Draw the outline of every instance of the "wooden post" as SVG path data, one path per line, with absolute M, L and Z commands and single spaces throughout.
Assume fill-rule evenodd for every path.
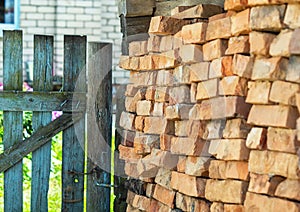
M 3 36 L 3 58 L 4 90 L 11 90 L 22 91 L 23 84 L 22 69 L 22 58 L 23 54 L 22 39 L 22 31 L 4 31 Z M 23 211 L 23 180 L 22 161 L 4 173 L 4 211 Z M 22 119 L 23 113 L 22 111 L 16 112 L 10 112 L 4 111 L 3 115 L 4 123 L 4 133 L 3 138 L 4 150 L 9 148 L 14 145 L 16 141 L 21 141 L 23 137 L 23 128 Z
M 122 130 L 119 124 L 120 118 L 122 111 L 125 111 L 125 95 L 126 85 L 119 85 L 117 90 L 116 97 L 116 109 L 115 140 L 115 150 L 114 167 L 115 171 L 114 172 L 115 174 L 114 179 L 115 185 L 114 192 L 115 196 L 114 207 L 114 212 L 121 212 L 126 211 L 127 203 L 126 205 L 127 189 L 125 189 L 125 183 L 126 179 L 124 171 L 124 161 L 119 159 L 119 154 L 118 147 L 121 143 L 122 139 Z
M 88 80 L 88 112 L 87 117 L 88 143 L 87 145 L 88 151 L 87 171 L 93 174 L 88 175 L 87 182 L 87 212 L 102 211 L 110 211 L 110 188 L 111 182 L 110 178 L 111 168 L 111 139 L 112 127 L 111 129 L 112 121 L 112 74 L 111 70 L 112 66 L 112 44 L 106 43 L 89 43 L 89 57 Z
M 63 132 L 63 144 L 62 179 L 62 211 L 83 211 L 84 199 L 84 177 L 85 145 L 85 118 L 82 118 L 78 123 Z M 86 92 L 86 46 L 87 40 L 86 36 L 66 36 L 64 38 L 64 77 L 63 90 L 72 92 L 76 90 L 78 92 Z M 74 108 L 78 102 L 73 98 Z
M 51 142 L 50 142 L 39 148 L 39 149 L 32 153 L 32 172 L 31 195 L 31 211 L 48 211 L 48 199 L 49 181 L 51 162 Z M 33 91 L 52 91 L 52 78 L 53 56 L 53 36 L 40 36 L 34 35 L 34 66 Z M 34 131 L 37 131 L 41 127 L 46 125 L 51 122 L 52 116 L 52 112 L 33 112 L 32 123 Z

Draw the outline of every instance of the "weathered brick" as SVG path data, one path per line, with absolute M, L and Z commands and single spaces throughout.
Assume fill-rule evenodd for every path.
M 125 96 L 131 97 L 136 96 L 134 95 L 138 92 L 139 88 L 133 84 L 127 84 L 125 94 Z
M 196 138 L 182 137 L 173 137 L 171 141 L 171 153 L 174 154 L 185 155 L 196 156 L 200 156 L 202 153 L 203 151 L 203 154 L 206 154 L 207 150 L 207 146 L 208 146 L 207 142 L 206 142 L 199 138 L 195 137 Z
M 169 102 L 170 104 L 174 104 L 189 103 L 190 101 L 190 91 L 189 87 L 185 85 L 180 85 L 182 86 L 170 87 L 169 90 Z
M 247 137 L 246 142 L 246 146 L 250 149 L 256 149 L 261 150 L 266 148 L 266 142 L 267 130 L 264 128 L 253 127 Z
M 299 194 L 300 188 L 300 181 L 298 180 L 294 180 L 286 179 L 278 185 L 276 190 L 275 193 L 276 196 L 286 198 L 295 200 L 299 201 L 300 199 L 300 192 Z
M 173 49 L 174 37 L 172 35 L 168 35 L 166 36 L 162 36 L 160 41 L 159 52 L 165 52 Z
M 161 70 L 157 71 L 157 76 L 156 85 L 159 86 L 169 86 L 173 84 L 173 77 L 171 73 L 167 70 Z
M 145 99 L 150 101 L 154 101 L 155 91 L 156 93 L 156 87 L 152 86 L 148 86 L 146 90 L 145 97 Z
M 197 102 L 196 98 L 197 88 L 197 83 L 191 83 L 190 90 L 190 102 L 192 103 L 196 103 Z
M 154 191 L 155 187 L 155 184 L 151 183 L 147 183 L 146 190 L 146 196 L 150 198 L 154 197 L 153 196 Z
M 272 42 L 276 35 L 271 33 L 265 32 L 252 31 L 249 35 L 250 49 L 250 53 L 256 55 L 265 56 L 269 56 L 269 50 Z
M 241 54 L 248 54 L 250 51 L 249 36 L 245 35 L 241 35 L 243 36 L 233 37 L 232 37 L 229 39 L 227 51 L 226 49 L 225 54 L 227 55 L 231 55 L 240 53 Z
M 166 104 L 161 102 L 155 102 L 153 106 L 153 110 L 151 115 L 154 116 L 160 116 L 160 117 L 164 115 L 165 107 L 166 109 Z
M 144 128 L 144 121 L 145 117 L 143 116 L 136 116 L 135 118 L 134 127 L 137 131 L 141 131 L 142 132 Z
M 269 96 L 271 88 L 271 82 L 267 81 L 250 81 L 252 82 L 248 82 L 248 91 L 247 95 L 246 100 L 247 103 L 256 104 L 269 104 Z
M 234 74 L 241 77 L 247 78 L 251 78 L 253 65 L 254 61 L 254 57 L 239 54 L 235 54 L 233 58 L 232 66 L 232 70 L 233 74 Z
M 245 119 L 237 118 L 233 119 L 230 119 L 226 120 L 226 125 L 223 131 L 223 137 L 226 138 L 233 138 L 231 139 L 237 138 L 241 138 L 246 139 L 249 132 L 251 128 L 251 126 L 247 124 Z
M 134 123 L 135 115 L 131 113 L 125 112 L 124 111 L 121 113 L 120 122 L 120 127 L 121 127 L 128 130 L 134 130 Z
M 225 51 L 226 51 L 228 45 L 228 41 L 226 40 L 221 39 L 217 39 L 212 41 L 211 41 L 204 44 L 203 47 L 203 60 L 206 61 L 210 61 L 221 57 L 225 55 Z M 214 30 L 216 31 L 215 28 Z
M 175 192 L 171 190 L 165 188 L 157 184 L 154 191 L 153 198 L 154 198 L 159 201 L 165 204 L 171 208 L 175 207 L 174 206 Z
M 248 183 L 246 182 L 234 180 L 216 180 L 209 179 L 207 182 L 205 192 L 205 198 L 211 201 L 220 201 L 225 203 L 229 203 L 242 204 L 244 200 L 247 191 Z
M 147 51 L 150 52 L 160 52 L 160 48 L 161 38 L 162 40 L 161 36 L 152 34 L 149 34 L 149 38 L 147 44 Z
M 210 207 L 210 211 L 213 212 L 221 212 L 222 211 L 223 212 L 224 210 L 224 203 L 218 202 L 213 202 Z
M 192 107 L 192 105 L 186 104 L 174 104 L 176 105 L 171 105 L 166 107 L 165 115 L 166 119 L 173 120 L 180 120 L 178 119 L 184 120 L 189 119 L 189 112 Z
M 281 30 L 283 26 L 283 20 L 286 6 L 284 5 L 276 6 L 278 5 L 272 6 L 263 6 L 255 7 L 251 8 L 250 17 L 250 28 L 253 30 L 270 31 L 274 31 L 276 32 Z
M 203 53 L 202 46 L 193 44 L 187 44 L 182 46 L 181 46 L 179 50 L 179 55 L 182 61 L 182 63 L 186 64 L 193 63 L 202 62 L 203 60 Z
M 212 79 L 205 81 L 199 82 L 197 86 L 196 100 L 200 100 L 212 98 L 218 96 L 218 89 L 219 79 L 215 78 L 216 79 Z
M 173 136 L 174 135 L 162 134 L 160 136 L 160 149 L 164 151 L 170 151 L 171 145 L 171 140 Z
M 224 5 L 224 9 L 227 10 L 234 10 L 238 11 L 244 9 L 247 5 L 248 1 L 246 0 L 225 0 Z
M 154 178 L 156 176 L 159 169 L 160 168 L 156 166 L 151 163 L 151 157 L 149 154 L 138 161 L 136 167 L 139 178 L 143 177 L 144 178 Z
M 246 10 L 240 12 L 236 14 L 231 17 L 231 31 L 232 35 L 236 36 L 240 34 L 249 34 L 250 30 L 249 26 L 250 16 L 250 9 L 246 9 Z
M 205 123 L 202 121 L 189 120 L 187 129 L 188 131 L 188 137 L 199 137 L 205 139 L 205 137 L 207 137 L 206 127 L 206 123 Z
M 289 62 L 286 75 L 286 80 L 289 81 L 293 82 L 300 83 L 300 74 L 299 70 L 300 62 L 300 57 L 298 56 L 292 56 L 289 58 Z
M 130 57 L 125 55 L 121 55 L 120 57 L 119 64 L 118 64 L 120 68 L 128 70 L 130 70 Z
M 220 6 L 211 4 L 200 4 L 193 7 L 189 8 L 188 8 L 185 10 L 172 16 L 173 17 L 181 19 L 185 19 L 200 18 L 207 18 L 211 16 L 222 12 L 222 8 Z
M 250 152 L 249 163 L 249 171 L 252 172 L 262 174 L 281 175 L 279 176 L 287 177 L 291 179 L 299 179 L 300 172 L 298 166 L 299 158 L 297 155 L 286 153 L 267 151 L 263 151 L 253 150 Z M 265 159 L 267 158 L 268 160 Z
M 264 175 L 252 173 L 250 173 L 250 181 L 248 191 L 256 193 L 265 194 L 269 195 L 274 196 L 275 191 L 279 183 L 283 181 L 284 179 L 283 177 L 277 176 L 270 176 L 266 174 Z
M 151 164 L 152 164 L 158 167 L 164 168 L 169 170 L 173 170 L 177 168 L 176 167 L 178 162 L 178 156 L 176 155 L 171 154 L 169 151 L 165 151 L 158 149 L 153 149 L 151 152 Z
M 152 34 L 166 35 L 170 34 L 174 34 L 181 30 L 182 26 L 188 24 L 188 21 L 178 19 L 170 17 L 164 16 L 154 16 L 156 17 L 152 17 L 151 20 L 148 32 Z
M 144 132 L 150 134 L 154 134 L 171 133 L 171 135 L 174 131 L 174 125 L 169 121 L 168 121 L 162 117 L 145 117 L 145 121 Z
M 232 76 L 233 74 L 232 65 L 232 56 L 226 56 L 219 58 L 215 59 L 210 63 L 209 72 L 209 77 L 210 79 L 215 78 L 220 78 L 226 76 Z
M 119 158 L 123 160 L 132 162 L 136 162 L 143 157 L 141 156 L 143 155 L 140 155 L 136 154 L 134 148 L 130 147 L 122 146 L 124 145 L 120 145 L 118 146 L 119 154 Z
M 189 70 L 190 74 L 190 82 L 198 82 L 203 81 L 208 79 L 209 68 L 210 64 L 209 62 L 199 62 L 201 63 L 197 63 L 186 66 L 185 67 Z
M 209 206 L 208 202 L 204 201 L 205 200 L 198 199 L 182 194 L 178 192 L 176 194 L 176 207 L 184 211 L 194 211 L 209 212 Z
M 129 56 L 141 56 L 147 54 L 147 48 L 144 47 L 147 47 L 147 41 L 133 41 L 129 43 Z
M 299 84 L 292 83 L 281 81 L 276 81 L 272 83 L 272 85 L 270 95 L 270 101 L 287 105 L 291 105 L 296 106 L 296 99 L 295 94 L 299 91 L 300 87 Z
M 172 189 L 171 186 L 171 176 L 172 172 L 169 170 L 164 168 L 160 168 L 158 171 L 157 175 L 155 177 L 155 183 L 156 183 L 166 188 L 171 190 Z
M 122 130 L 121 134 L 122 136 L 122 140 L 121 142 L 123 146 L 133 147 L 133 143 L 135 135 L 135 131 Z
M 136 114 L 142 116 L 150 116 L 153 110 L 153 105 L 151 101 L 145 100 L 141 100 L 143 101 L 138 101 L 136 105 Z
M 140 67 L 141 70 L 153 70 L 168 69 L 173 68 L 177 66 L 178 66 L 179 62 L 176 57 L 168 55 L 168 51 L 167 53 L 161 54 L 155 54 L 151 55 L 152 64 L 145 68 Z M 140 58 L 145 58 L 149 56 L 144 56 Z M 140 60 L 141 65 L 143 64 L 142 60 Z
M 231 35 L 231 21 L 230 17 L 226 17 L 224 18 L 212 21 L 209 22 L 207 28 L 206 36 L 206 40 L 208 41 L 221 38 L 229 38 Z
M 284 22 L 290 28 L 295 29 L 300 27 L 300 4 L 289 4 L 288 3 L 285 15 Z M 299 3 L 299 1 L 297 2 Z
M 139 175 L 137 169 L 137 164 L 135 163 L 125 163 L 124 170 L 126 175 L 133 178 L 138 179 L 139 177 Z
M 156 87 L 155 89 L 154 100 L 157 102 L 165 102 L 169 101 L 169 87 Z
M 180 121 L 175 121 L 175 135 L 178 136 L 186 137 L 187 136 L 187 132 L 188 120 L 178 120 Z
M 289 45 L 291 41 L 292 37 L 293 31 L 289 30 L 282 30 L 272 42 L 270 46 L 270 50 L 269 54 L 274 57 L 277 56 L 289 57 L 290 55 L 290 50 Z
M 247 122 L 250 124 L 252 124 L 260 126 L 271 126 L 276 127 L 291 128 L 295 128 L 296 126 L 296 120 L 299 115 L 297 109 L 293 107 L 288 106 L 276 105 L 253 105 L 250 111 Z M 263 116 L 261 115 L 264 114 Z
M 300 35 L 300 29 L 295 29 L 293 34 L 292 37 L 290 44 L 290 50 L 291 54 L 295 54 L 299 55 L 300 53 L 300 38 L 299 33 Z
M 190 84 L 190 69 L 185 66 L 178 66 L 180 67 L 176 67 L 173 71 L 173 80 L 174 84 Z
M 219 95 L 223 95 L 228 96 L 232 95 L 237 96 L 246 96 L 247 92 L 247 79 L 239 77 L 240 76 L 227 76 L 222 79 L 219 84 L 219 90 L 218 88 L 219 94 Z
M 137 154 L 141 154 L 143 155 L 150 154 L 153 148 L 159 148 L 160 140 L 159 141 L 159 136 L 153 135 L 137 134 L 135 138 L 134 139 L 134 149 Z
M 148 209 L 149 209 L 150 205 L 150 199 L 146 197 L 139 195 L 135 195 L 133 202 L 133 207 L 138 208 L 140 210 L 144 211 Z
M 209 150 L 207 151 L 218 159 L 227 160 L 248 160 L 249 154 L 249 150 L 246 146 L 246 141 L 243 139 L 217 139 L 219 140 L 214 140 L 210 141 Z
M 280 57 L 273 57 L 268 59 L 260 58 L 262 59 L 257 58 L 254 63 L 252 75 L 251 79 L 254 80 L 268 80 L 272 81 L 277 80 L 281 80 L 285 79 L 286 75 L 286 72 L 288 64 L 288 59 Z
M 201 22 L 197 23 L 183 26 L 181 34 L 183 40 L 185 44 L 190 43 L 194 43 L 201 44 L 205 42 L 205 38 L 207 27 L 207 23 Z
M 185 169 L 185 174 L 191 175 L 194 176 L 208 176 L 208 172 L 210 164 L 211 158 L 207 157 L 198 157 L 188 156 L 186 160 Z

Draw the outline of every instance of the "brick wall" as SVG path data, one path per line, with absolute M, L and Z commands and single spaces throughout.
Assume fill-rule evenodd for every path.
M 55 36 L 54 47 L 55 45 L 54 69 L 55 73 L 62 76 L 63 66 L 63 35 L 67 34 L 72 35 L 88 35 L 88 41 L 105 41 L 114 43 L 114 64 L 113 68 L 114 72 L 114 83 L 123 81 L 120 79 L 126 76 L 123 71 L 117 67 L 118 58 L 120 54 L 120 47 L 121 37 L 116 0 L 111 1 L 85 0 L 42 0 L 38 1 L 30 0 L 22 0 L 20 7 L 21 12 L 20 17 L 20 27 L 23 31 L 23 45 L 24 63 L 32 64 L 33 52 L 33 34 L 47 34 Z M 2 76 L 2 50 L 0 56 L 0 76 Z M 0 46 L 2 49 L 2 40 L 0 37 Z

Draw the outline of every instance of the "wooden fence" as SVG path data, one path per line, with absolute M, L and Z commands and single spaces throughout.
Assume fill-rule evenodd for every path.
M 111 81 L 112 53 L 112 45 L 105 43 L 89 43 L 87 50 L 87 36 L 64 36 L 64 68 L 62 92 L 52 92 L 53 58 L 53 36 L 34 35 L 34 65 L 33 92 L 22 92 L 23 83 L 22 38 L 22 31 L 4 31 L 3 38 L 3 75 L 4 91 L 0 93 L 0 110 L 3 110 L 4 128 L 3 142 L 5 151 L 0 155 L 0 172 L 4 172 L 4 211 L 23 211 L 23 181 L 22 160 L 27 154 L 32 153 L 31 211 L 48 211 L 48 196 L 51 154 L 51 137 L 63 130 L 62 183 L 62 211 L 84 211 L 84 188 L 87 188 L 86 199 L 87 197 L 86 211 L 109 211 L 110 201 L 110 150 L 106 146 L 111 147 L 111 100 L 112 86 Z M 23 140 L 23 126 L 22 121 L 23 111 L 33 111 L 32 123 L 34 132 L 30 138 Z M 52 111 L 63 111 L 63 115 L 52 122 Z M 84 166 L 87 157 L 87 170 Z M 87 186 L 85 187 L 85 179 L 87 175 Z M 87 51 L 88 53 L 88 67 L 87 64 Z

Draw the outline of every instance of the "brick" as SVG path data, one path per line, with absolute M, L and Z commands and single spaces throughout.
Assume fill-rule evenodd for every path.
M 185 173 L 186 166 L 187 156 L 179 156 L 179 160 L 178 161 L 176 169 L 177 167 L 177 170 L 176 171 L 181 173 Z
M 122 146 L 124 145 L 120 145 L 118 146 L 119 154 L 119 158 L 123 160 L 133 162 L 137 162 L 140 158 L 141 160 L 142 156 L 135 153 L 135 152 L 134 148 L 130 147 Z
M 283 20 L 286 6 L 284 5 L 276 6 L 278 5 L 272 6 L 263 6 L 255 7 L 251 8 L 250 17 L 250 28 L 253 30 L 269 31 L 273 31 L 277 32 L 281 30 L 283 26 Z M 259 20 L 261 21 L 256 21 Z
M 153 70 L 168 69 L 176 67 L 178 64 L 178 62 L 176 58 L 168 56 L 169 55 L 157 54 L 153 54 L 152 56 L 151 54 L 152 64 L 154 65 L 144 68 L 146 69 L 140 68 L 142 70 Z M 143 63 L 141 60 L 140 63 Z M 143 56 L 146 57 L 148 56 Z
M 209 67 L 210 63 L 208 62 L 199 62 L 201 63 L 197 63 L 186 66 L 185 67 L 189 70 L 190 74 L 190 82 L 198 82 L 203 81 L 208 79 Z
M 157 78 L 156 82 L 157 86 L 169 86 L 173 84 L 173 77 L 172 73 L 171 73 L 167 70 L 160 70 L 158 71 L 157 72 Z
M 283 199 L 275 198 L 257 194 L 248 192 L 247 193 L 244 205 L 245 205 L 245 211 L 283 211 L 287 209 L 287 207 L 289 211 L 299 211 L 300 207 L 298 203 L 293 202 Z
M 135 115 L 127 112 L 122 111 L 124 112 L 121 113 L 120 122 L 120 127 L 121 127 L 128 130 L 134 130 L 134 125 Z
M 176 207 L 184 211 L 194 211 L 209 212 L 209 206 L 208 202 L 204 201 L 205 200 L 198 199 L 182 194 L 178 192 L 176 194 Z
M 249 26 L 250 16 L 250 9 L 246 9 L 236 14 L 231 17 L 231 34 L 235 36 L 242 34 L 249 34 L 250 30 Z
M 234 55 L 232 63 L 232 73 L 238 76 L 246 78 L 251 78 L 253 65 L 254 61 L 254 57 L 239 54 L 235 54 L 237 55 Z
M 294 180 L 286 179 L 278 185 L 276 190 L 275 193 L 276 196 L 286 198 L 295 200 L 299 201 L 300 199 L 300 192 L 299 194 L 300 186 L 300 181 L 298 180 Z
M 179 13 L 183 11 L 191 8 L 195 6 L 177 6 L 171 10 L 171 16 L 172 16 Z
M 181 30 L 182 27 L 188 23 L 188 21 L 178 19 L 170 17 L 164 16 L 154 16 L 156 17 L 152 17 L 151 20 L 148 32 L 151 34 L 167 35 L 174 34 Z
M 192 120 L 200 120 L 200 115 L 201 105 L 200 103 L 198 104 L 194 104 L 189 113 L 189 119 Z
M 145 45 L 147 41 L 133 41 L 129 43 L 129 56 L 141 56 L 147 54 L 147 48 L 144 47 L 148 45 Z
M 205 139 L 211 140 L 212 139 L 218 139 L 222 138 L 222 133 L 224 129 L 225 125 L 225 121 L 224 119 L 220 119 L 218 120 L 210 120 L 205 123 L 205 131 L 203 137 Z
M 300 27 L 300 4 L 288 4 L 287 7 L 284 20 L 284 24 L 285 24 L 290 28 L 295 29 Z
M 293 31 L 289 30 L 282 30 L 272 42 L 270 46 L 270 50 L 269 54 L 274 57 L 277 56 L 289 57 L 290 55 L 290 50 L 289 45 L 291 41 L 292 37 Z
M 153 211 L 166 212 L 170 212 L 173 210 L 170 207 L 154 199 L 151 199 L 150 206 L 150 210 L 148 211 Z
M 224 118 L 237 117 L 248 117 L 248 114 L 250 109 L 250 105 L 246 104 L 244 98 L 242 97 L 231 96 L 227 97 L 219 97 L 207 100 L 202 101 L 200 108 L 199 114 L 200 115 L 193 116 L 197 118 L 199 116 L 199 119 L 203 120 L 216 119 Z
M 154 178 L 156 176 L 159 169 L 160 168 L 156 166 L 151 163 L 151 157 L 149 154 L 138 161 L 136 165 L 137 173 L 139 178 Z
M 188 120 L 182 120 L 178 121 L 175 121 L 175 136 L 180 136 L 184 137 L 184 136 L 186 137 L 187 136 L 187 132 Z
M 251 128 L 251 126 L 247 124 L 245 119 L 237 118 L 235 119 L 227 119 L 226 121 L 226 125 L 223 131 L 223 138 L 230 138 L 232 139 L 237 138 L 241 138 L 246 139 L 249 132 Z
M 149 34 L 149 36 L 147 44 L 147 51 L 150 52 L 160 52 L 160 45 L 162 38 L 161 36 L 152 34 Z
M 226 56 L 219 58 L 215 59 L 210 63 L 209 72 L 209 77 L 210 79 L 215 78 L 220 78 L 226 76 L 231 76 L 233 75 L 232 68 L 232 56 Z
M 147 183 L 146 190 L 146 196 L 150 198 L 154 197 L 153 196 L 154 191 L 155 187 L 155 184 L 149 183 Z
M 300 35 L 300 29 L 295 29 L 293 34 L 292 37 L 290 44 L 290 50 L 291 54 L 295 54 L 299 55 L 300 53 L 300 38 L 299 33 Z
M 178 66 L 180 67 L 176 67 L 173 71 L 173 80 L 174 84 L 190 84 L 190 69 L 185 66 Z
M 270 150 L 283 152 L 292 153 L 296 153 L 298 148 L 299 148 L 300 144 L 296 139 L 296 130 L 286 129 L 269 127 L 268 129 L 267 138 L 267 149 Z
M 159 185 L 171 190 L 171 176 L 172 172 L 170 170 L 162 168 L 161 167 L 158 171 L 157 175 L 155 177 L 155 183 L 159 184 Z
M 189 8 L 179 13 L 173 15 L 172 17 L 181 19 L 185 19 L 202 18 L 208 18 L 211 16 L 222 12 L 222 8 L 220 6 L 211 4 L 199 4 L 199 5 Z
M 165 52 L 173 49 L 174 37 L 172 35 L 168 35 L 166 36 L 162 36 L 160 41 L 159 52 Z
M 242 36 L 234 37 L 232 37 L 229 39 L 227 51 L 226 49 L 225 54 L 227 55 L 231 55 L 240 53 L 241 54 L 248 54 L 250 51 L 249 36 L 243 35 Z
M 205 192 L 205 198 L 211 201 L 220 201 L 225 203 L 229 203 L 242 204 L 244 200 L 247 191 L 248 183 L 246 182 L 234 180 L 216 180 L 209 179 L 207 182 Z
M 145 117 L 143 116 L 136 116 L 135 118 L 134 127 L 137 131 L 141 131 L 142 132 L 144 128 L 144 121 Z
M 272 85 L 270 95 L 269 100 L 270 98 L 270 101 L 287 105 L 291 105 L 296 106 L 296 99 L 295 94 L 299 91 L 300 87 L 299 84 L 297 84 L 281 81 L 276 81 L 272 83 Z
M 132 83 L 136 85 L 137 86 L 148 86 L 155 85 L 156 82 L 157 72 L 130 72 L 130 83 Z
M 285 79 L 287 66 L 289 61 L 285 58 L 279 57 L 273 57 L 266 59 L 262 58 L 260 59 L 256 59 L 254 63 L 252 75 L 251 79 L 254 80 L 267 80 L 272 81 L 277 80 L 281 80 Z
M 143 101 L 138 101 L 136 105 L 136 114 L 142 116 L 148 116 L 152 113 L 153 109 L 153 105 L 151 101 L 145 100 L 141 100 Z
M 187 129 L 188 131 L 188 137 L 199 137 L 205 139 L 203 138 L 207 137 L 206 127 L 206 123 L 205 123 L 202 121 L 189 120 Z
M 174 154 L 182 155 L 199 156 L 204 152 L 204 154 L 206 153 L 207 149 L 207 143 L 199 138 L 176 137 L 173 137 L 171 141 L 171 153 Z
M 199 82 L 197 86 L 196 100 L 200 100 L 212 98 L 218 96 L 218 87 L 219 81 L 216 77 L 215 79 L 211 79 L 206 81 Z
M 189 87 L 185 85 L 180 85 L 182 86 L 170 87 L 169 90 L 169 102 L 170 104 L 174 104 L 189 103 L 190 101 L 190 91 Z
M 233 10 L 238 11 L 244 9 L 246 6 L 247 8 L 248 0 L 225 0 L 224 5 L 224 9 L 227 10 Z
M 123 146 L 133 147 L 133 143 L 135 135 L 135 132 L 133 131 L 122 130 L 121 134 L 122 136 L 122 140 L 121 142 Z
M 198 178 L 194 176 L 187 175 L 182 173 L 172 171 L 171 183 L 171 187 L 175 190 L 177 190 L 181 193 L 185 194 L 189 196 L 196 197 L 204 197 L 204 195 L 206 184 L 206 179 L 200 178 Z
M 266 148 L 267 130 L 265 128 L 253 127 L 247 137 L 246 144 L 246 146 L 250 149 L 256 149 L 261 150 Z
M 152 86 L 148 86 L 146 90 L 145 97 L 145 99 L 150 101 L 154 101 L 155 91 L 156 93 L 156 87 Z
M 221 38 L 229 38 L 231 35 L 231 22 L 230 17 L 226 17 L 224 18 L 212 21 L 209 22 L 207 28 L 206 36 L 206 40 L 208 41 Z
M 223 212 L 224 210 L 224 204 L 220 202 L 214 202 L 211 204 L 210 211 L 213 212 L 221 212 L 222 211 Z
M 158 149 L 153 149 L 151 152 L 151 164 L 155 165 L 155 166 L 164 168 L 169 170 L 173 170 L 177 168 L 176 167 L 178 163 L 178 156 L 176 155 L 172 155 L 169 151 L 165 151 Z
M 249 156 L 249 150 L 246 146 L 246 141 L 243 139 L 217 139 L 219 140 L 214 140 L 210 141 L 209 150 L 207 151 L 218 159 L 227 160 L 247 160 Z
M 228 16 L 227 13 L 219 13 L 221 14 L 217 14 L 208 18 L 208 21 L 211 22 L 225 18 Z
M 150 205 L 150 199 L 146 197 L 139 195 L 135 195 L 133 202 L 133 207 L 138 208 L 140 210 L 144 211 L 148 209 L 149 209 Z
M 162 134 L 160 136 L 160 149 L 164 151 L 170 151 L 171 145 L 171 140 L 173 136 L 174 135 Z
M 125 55 L 121 55 L 120 57 L 119 64 L 118 64 L 120 68 L 128 70 L 130 69 L 130 57 Z
M 153 110 L 151 115 L 154 116 L 164 116 L 164 112 L 166 105 L 165 103 L 157 102 L 155 102 L 153 106 Z
M 127 84 L 125 94 L 125 96 L 127 96 L 131 97 L 136 96 L 134 95 L 138 92 L 139 88 L 132 84 Z
M 252 81 L 248 82 L 248 91 L 247 95 L 246 100 L 247 103 L 256 104 L 269 104 L 269 96 L 271 88 L 271 82 L 267 81 Z
M 147 55 L 139 57 L 139 65 L 138 69 L 141 71 L 153 70 L 154 68 L 154 64 L 153 60 L 152 55 Z
M 248 191 L 255 193 L 265 194 L 269 195 L 274 196 L 275 191 L 279 183 L 283 181 L 284 179 L 283 177 L 277 176 L 262 175 L 253 173 L 250 173 L 250 179 Z
M 167 87 L 156 87 L 155 91 L 154 100 L 157 102 L 165 102 L 169 101 L 169 88 Z
M 222 79 L 219 84 L 219 95 L 223 95 L 228 96 L 232 95 L 237 96 L 246 96 L 247 94 L 247 79 L 243 78 L 241 78 L 238 76 L 227 76 Z
M 174 36 L 173 45 L 173 49 L 177 49 L 181 47 L 182 47 L 182 46 L 184 43 L 181 35 L 181 31 L 177 32 Z
M 130 97 L 126 97 L 125 100 L 125 107 L 126 111 L 130 112 L 134 112 L 132 113 L 136 112 L 136 107 L 137 103 L 139 100 L 138 98 Z
M 269 56 L 269 50 L 272 42 L 276 36 L 275 34 L 270 33 L 266 32 L 262 32 L 252 31 L 249 35 L 250 49 L 250 53 L 256 55 L 265 56 Z
M 248 181 L 249 175 L 248 168 L 248 164 L 247 162 L 239 161 L 226 161 L 216 160 L 212 160 L 209 167 L 209 176 L 210 178 L 219 179 L 236 179 L 241 180 Z
M 266 174 L 277 175 L 290 178 L 291 179 L 299 179 L 299 169 L 298 164 L 299 158 L 298 156 L 293 154 L 276 152 L 268 151 L 263 151 L 253 150 L 250 152 L 249 163 L 249 171 L 252 172 L 262 174 Z M 268 160 L 265 159 L 268 158 Z
M 137 154 L 141 154 L 143 155 L 150 154 L 153 148 L 159 148 L 160 140 L 159 141 L 159 136 L 153 135 L 137 134 L 135 138 L 134 139 L 134 149 L 136 153 Z
M 205 39 L 207 27 L 207 23 L 203 22 L 198 22 L 200 23 L 196 23 L 188 25 L 183 26 L 181 34 L 183 41 L 186 44 L 192 43 L 197 44 L 201 44 L 205 42 L 206 41 Z
M 300 62 L 300 57 L 298 56 L 292 56 L 289 58 L 289 62 L 288 67 L 286 73 L 286 80 L 289 81 L 293 82 L 300 83 L 300 74 L 299 70 Z
M 186 104 L 174 104 L 176 105 L 171 105 L 166 107 L 166 113 L 165 115 L 166 119 L 173 120 L 177 120 L 181 119 L 182 120 L 189 119 L 189 112 L 192 107 L 192 105 Z
M 171 190 L 165 188 L 157 184 L 154 191 L 153 198 L 154 198 L 170 207 L 171 208 L 175 207 L 174 206 L 175 192 Z
M 171 135 L 174 131 L 174 127 L 170 121 L 168 121 L 162 117 L 145 117 L 145 121 L 144 132 L 150 134 L 154 134 L 171 133 Z
M 228 45 L 228 41 L 226 40 L 221 39 L 218 39 L 211 41 L 203 45 L 203 60 L 206 61 L 210 61 L 221 57 L 225 55 L 225 51 L 226 51 Z
M 181 46 L 179 50 L 179 55 L 182 61 L 182 63 L 187 64 L 201 62 L 203 61 L 203 53 L 202 46 L 193 44 L 188 44 Z
M 190 102 L 192 103 L 196 103 L 197 102 L 196 98 L 197 88 L 197 83 L 191 83 L 190 90 Z
M 239 205 L 229 204 L 225 204 L 224 207 L 224 212 L 233 212 L 231 211 L 238 212 L 244 212 L 245 210 L 245 209 L 244 205 Z
M 188 156 L 186 160 L 185 173 L 186 174 L 194 176 L 208 176 L 208 172 L 211 159 L 212 158 L 206 157 L 196 157 Z
M 127 193 L 126 203 L 131 204 L 133 204 L 134 198 L 136 194 L 133 192 L 129 190 Z
M 275 105 L 253 105 L 250 111 L 247 122 L 250 124 L 252 124 L 260 126 L 271 126 L 276 127 L 291 128 L 295 128 L 296 126 L 296 120 L 299 115 L 297 109 L 289 106 Z M 264 114 L 263 116 L 260 114 Z

